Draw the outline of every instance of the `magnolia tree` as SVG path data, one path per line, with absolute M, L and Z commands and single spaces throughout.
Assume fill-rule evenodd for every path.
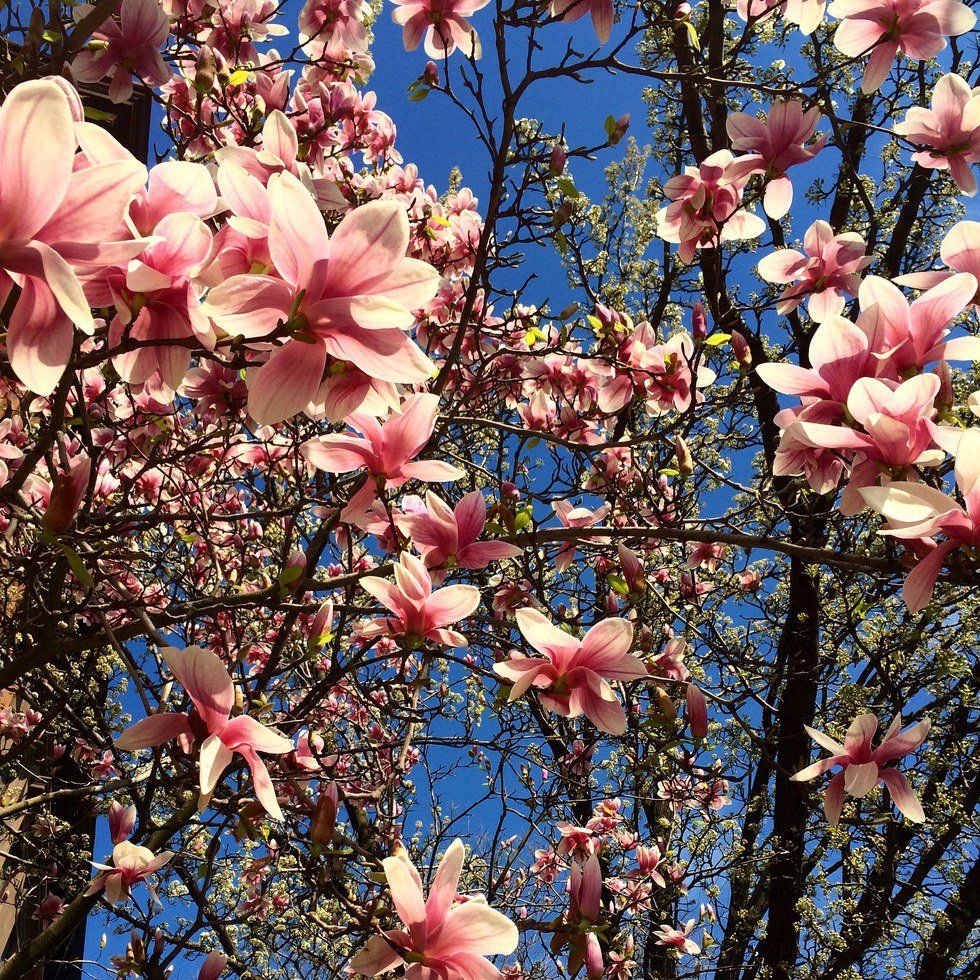
M 979 223 L 967 219 L 980 149 L 976 16 L 960 0 L 752 0 L 669 3 L 308 0 L 287 12 L 270 0 L 100 0 L 94 5 L 14 3 L 0 13 L 0 445 L 2 882 L 9 938 L 2 980 L 73 960 L 87 976 L 404 977 L 414 980 L 677 977 L 751 980 L 975 977 L 980 912 L 977 573 L 980 535 Z M 458 124 L 427 137 L 484 154 L 481 201 L 460 182 L 433 188 L 401 157 L 394 123 L 369 88 L 371 46 L 395 22 L 418 63 L 407 83 L 420 127 L 438 99 Z M 102 128 L 84 93 L 101 84 L 118 103 L 140 89 L 154 100 L 160 162 L 148 168 Z M 645 125 L 599 110 L 619 79 L 644 87 Z M 531 117 L 545 98 L 570 108 L 559 132 Z

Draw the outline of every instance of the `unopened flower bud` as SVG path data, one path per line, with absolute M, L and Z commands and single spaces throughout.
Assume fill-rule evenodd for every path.
M 217 68 L 213 51 L 205 45 L 200 48 L 196 57 L 194 83 L 195 90 L 202 98 L 210 94 L 214 87 Z
M 434 61 L 430 60 L 426 64 L 423 75 L 424 81 L 430 86 L 435 87 L 439 86 L 441 81 L 439 69 L 437 65 Z
M 338 791 L 336 783 L 331 781 L 321 791 L 314 810 L 311 829 L 311 839 L 314 844 L 324 845 L 331 842 L 335 828 L 338 809 Z
M 675 9 L 674 17 L 675 21 L 682 22 L 687 20 L 690 16 L 692 12 L 692 8 L 690 4 L 686 2 L 680 2 Z
M 631 119 L 630 114 L 624 114 L 616 119 L 611 131 L 608 135 L 608 144 L 612 146 L 617 144 L 621 141 L 628 131 Z
M 42 528 L 56 534 L 62 533 L 70 527 L 81 505 L 90 480 L 91 470 L 91 461 L 88 456 L 80 455 L 71 463 L 67 472 L 58 472 L 53 476 L 51 492 L 42 516 Z
M 217 951 L 212 951 L 206 958 L 200 969 L 198 976 L 198 980 L 217 980 L 225 970 L 227 963 L 227 957 L 223 954 Z
M 564 172 L 567 160 L 567 153 L 563 145 L 557 143 L 551 150 L 549 162 L 549 171 L 551 176 L 556 177 Z
M 136 805 L 125 807 L 113 800 L 110 806 L 109 820 L 110 836 L 113 844 L 118 844 L 129 838 L 136 821 Z
M 736 361 L 743 370 L 748 370 L 752 364 L 752 356 L 746 339 L 738 330 L 731 330 L 731 344 Z
M 700 301 L 696 301 L 693 308 L 692 315 L 692 330 L 694 339 L 699 340 L 704 340 L 707 336 L 707 318 L 705 309 L 703 305 Z
M 680 436 L 675 437 L 675 454 L 678 472 L 684 477 L 690 476 L 694 471 L 695 466 L 693 457 L 685 440 Z
M 689 683 L 687 687 L 686 698 L 687 718 L 691 734 L 695 739 L 703 739 L 707 737 L 708 729 L 708 722 L 707 705 L 703 694 L 696 685 Z
M 665 690 L 661 686 L 656 686 L 655 691 L 659 713 L 665 720 L 671 722 L 675 720 L 677 716 L 677 708 L 673 700 Z

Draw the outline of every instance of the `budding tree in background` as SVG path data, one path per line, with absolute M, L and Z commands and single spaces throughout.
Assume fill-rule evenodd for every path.
M 90 5 L 15 4 L 0 11 L 0 555 L 0 782 L 0 871 L 7 950 L 0 980 L 34 976 L 67 960 L 87 976 L 284 978 L 391 975 L 416 980 L 699 977 L 736 980 L 975 977 L 980 915 L 977 570 L 980 541 L 980 223 L 970 220 L 980 149 L 976 16 L 960 0 L 705 0 L 697 6 L 588 0 L 487 4 L 485 0 L 310 0 L 285 11 L 270 0 L 111 0 Z M 401 153 L 394 123 L 371 89 L 373 37 L 400 29 L 419 66 L 407 85 L 420 128 L 439 99 L 460 124 L 426 138 L 486 153 L 484 169 L 435 188 Z M 107 133 L 86 94 L 96 85 L 121 104 L 138 89 L 154 100 L 160 162 L 148 167 Z M 640 79 L 646 117 L 600 104 L 589 83 Z M 532 116 L 544 96 L 567 108 L 568 126 L 556 132 Z

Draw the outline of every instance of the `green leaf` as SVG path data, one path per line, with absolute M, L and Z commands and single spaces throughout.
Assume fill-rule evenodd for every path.
M 704 343 L 708 346 L 715 347 L 719 347 L 731 340 L 731 335 L 726 333 L 715 333 L 705 339 Z
M 563 232 L 560 229 L 555 231 L 554 238 L 557 249 L 560 255 L 564 257 L 567 253 L 568 249 L 567 239 Z
M 563 177 L 558 179 L 557 186 L 565 195 L 574 199 L 580 197 L 581 193 L 575 185 L 573 180 L 568 177 Z
M 112 118 L 110 114 L 104 111 L 96 109 L 90 106 L 84 106 L 84 114 L 86 118 L 94 122 L 108 121 Z
M 690 21 L 686 21 L 685 24 L 690 42 L 694 50 L 700 51 L 701 47 L 697 32 Z
M 91 574 L 86 567 L 82 559 L 76 551 L 66 544 L 62 543 L 61 549 L 65 556 L 74 575 L 81 585 L 88 589 L 94 587 L 94 580 Z
M 278 578 L 279 585 L 288 585 L 300 579 L 305 570 L 302 565 L 291 565 L 283 569 Z
M 231 74 L 227 84 L 230 86 L 238 86 L 243 84 L 251 79 L 252 73 L 247 69 L 238 69 Z
M 408 100 L 412 102 L 420 102 L 426 99 L 430 93 L 430 89 L 426 88 L 419 88 L 408 95 Z
M 604 123 L 604 130 L 607 136 L 608 137 L 612 137 L 616 129 L 616 118 L 609 114 Z

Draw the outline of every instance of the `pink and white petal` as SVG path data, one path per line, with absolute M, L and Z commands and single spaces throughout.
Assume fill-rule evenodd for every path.
M 204 310 L 221 330 L 231 335 L 254 339 L 265 337 L 276 329 L 279 323 L 287 320 L 291 309 L 294 295 L 292 288 L 283 281 L 269 276 L 253 275 L 239 275 L 231 277 L 210 290 L 204 302 Z
M 408 384 L 424 383 L 436 373 L 435 365 L 401 329 L 369 329 L 352 325 L 329 331 L 323 338 L 329 354 L 339 360 L 350 362 L 372 378 L 379 381 Z
M 872 762 L 857 764 L 847 764 L 844 771 L 845 791 L 856 798 L 862 798 L 878 784 L 879 768 L 877 764 Z
M 321 437 L 304 443 L 301 447 L 301 453 L 308 462 L 318 469 L 332 473 L 344 473 L 353 472 L 369 465 L 372 459 L 370 448 L 365 440 L 354 437 L 335 434 Z
M 400 468 L 400 474 L 404 477 L 422 482 L 435 482 L 439 483 L 452 482 L 462 478 L 465 474 L 462 469 L 446 462 L 433 460 L 420 460 L 403 464 Z
M 183 649 L 168 647 L 161 648 L 160 653 L 176 680 L 187 692 L 210 733 L 219 733 L 227 722 L 234 703 L 234 685 L 228 670 L 220 658 L 210 650 L 195 645 Z
M 257 799 L 273 819 L 281 822 L 284 818 L 268 768 L 255 751 L 249 748 L 240 748 L 239 751 L 245 760 L 251 774 L 253 787 Z
M 441 926 L 455 899 L 466 850 L 461 841 L 457 839 L 450 846 L 443 857 L 438 868 L 425 905 L 428 929 L 433 932 Z
M 792 204 L 793 198 L 793 186 L 791 180 L 785 175 L 771 180 L 766 187 L 764 195 L 764 210 L 769 217 L 775 220 L 779 220 L 787 214 Z
M 925 823 L 925 813 L 917 796 L 911 788 L 905 776 L 893 767 L 881 771 L 880 778 L 886 787 L 896 808 L 911 821 L 918 823 Z
M 965 272 L 950 277 L 924 293 L 910 305 L 910 320 L 914 334 L 922 337 L 928 343 L 927 338 L 937 337 L 943 328 L 969 305 L 977 291 L 978 285 L 977 279 L 972 275 Z
M 556 655 L 572 656 L 580 647 L 579 641 L 556 626 L 538 610 L 531 608 L 526 608 L 517 611 L 515 618 L 520 631 L 532 647 L 549 656 Z
M 276 351 L 266 363 L 253 372 L 248 372 L 248 411 L 252 418 L 261 425 L 273 425 L 300 414 L 314 398 L 319 388 L 326 364 L 326 350 L 321 342 L 308 343 L 297 340 L 290 340 Z
M 466 619 L 478 608 L 480 600 L 479 590 L 471 586 L 459 584 L 449 586 L 436 590 L 426 599 L 424 608 L 426 629 L 438 629 Z
M 277 270 L 288 282 L 303 288 L 309 287 L 314 267 L 328 258 L 329 238 L 322 215 L 309 190 L 291 173 L 282 172 L 271 177 L 268 186 L 271 218 L 268 243 L 271 256 Z
M 11 367 L 20 381 L 33 392 L 46 397 L 53 393 L 64 373 L 71 356 L 74 342 L 74 327 L 57 304 L 54 296 L 44 281 L 26 277 L 23 283 L 22 291 L 12 314 L 6 337 L 7 352 Z
M 122 222 L 127 207 L 134 194 L 141 188 L 146 176 L 146 168 L 134 159 L 95 166 L 74 172 L 61 205 L 51 218 L 36 234 L 36 238 L 50 244 L 83 242 L 101 242 L 112 238 Z
M 372 292 L 398 304 L 410 311 L 419 310 L 437 294 L 441 277 L 437 270 L 429 264 L 413 258 L 405 258 L 397 263 L 393 271 L 383 279 L 372 286 Z
M 836 827 L 839 823 L 840 816 L 844 799 L 844 772 L 834 776 L 828 785 L 824 800 L 824 810 L 830 827 Z
M 248 747 L 257 752 L 280 754 L 291 752 L 295 747 L 292 741 L 247 715 L 241 715 L 226 723 L 221 734 L 222 740 L 234 750 L 240 751 L 243 747 Z
M 614 736 L 624 735 L 627 725 L 627 719 L 622 706 L 617 699 L 609 700 L 603 697 L 590 687 L 584 686 L 576 689 L 582 711 L 598 730 Z
M 633 623 L 621 618 L 608 618 L 592 626 L 585 635 L 573 662 L 577 666 L 585 666 L 603 676 L 614 676 L 609 672 L 618 670 L 628 657 L 633 640 Z M 645 667 L 641 673 L 632 676 L 646 676 Z
M 827 396 L 830 391 L 829 386 L 815 371 L 792 364 L 769 362 L 760 364 L 756 368 L 756 374 L 771 388 L 784 394 L 815 396 Z
M 229 747 L 225 745 L 217 735 L 210 735 L 201 745 L 199 760 L 200 772 L 200 791 L 202 798 L 210 799 L 221 777 L 233 759 L 233 753 Z
M 436 957 L 455 951 L 486 956 L 512 953 L 517 947 L 519 936 L 516 926 L 503 914 L 487 905 L 476 902 L 468 902 L 452 909 L 447 915 L 442 930 L 433 944 L 426 950 Z
M 330 258 L 324 295 L 340 297 L 368 294 L 381 291 L 374 287 L 393 275 L 405 258 L 409 240 L 409 225 L 404 205 L 394 201 L 374 201 L 357 208 L 346 215 L 332 236 L 330 244 Z
M 382 863 L 389 887 L 393 903 L 400 919 L 409 930 L 416 948 L 424 948 L 427 934 L 427 921 L 425 904 L 417 873 L 408 858 L 396 856 L 384 859 Z
M 68 98 L 56 82 L 49 80 L 32 80 L 18 84 L 0 106 L 0 173 L 4 174 L 0 188 L 0 239 L 30 239 L 57 211 L 67 191 L 71 177 L 76 143 Z
M 131 751 L 159 746 L 182 735 L 192 735 L 187 715 L 183 713 L 162 712 L 155 715 L 151 715 L 127 727 L 114 742 L 115 747 L 122 751 Z
M 356 974 L 369 977 L 374 977 L 393 970 L 404 962 L 402 958 L 395 950 L 393 942 L 389 942 L 383 935 L 376 935 L 369 938 L 364 947 L 352 958 L 349 965 L 351 970 Z
M 838 765 L 842 764 L 842 759 L 846 759 L 846 757 L 831 757 L 831 758 L 819 760 L 796 773 L 790 777 L 791 781 L 803 782 L 811 780 L 821 775 Z
M 478 569 L 485 567 L 488 563 L 517 557 L 523 553 L 523 549 L 505 542 L 493 541 L 476 542 L 463 548 L 458 552 L 457 557 L 460 565 L 467 568 Z
M 928 555 L 921 559 L 907 577 L 902 590 L 902 596 L 910 612 L 918 613 L 931 601 L 938 576 L 947 557 L 955 549 L 956 543 L 945 542 L 933 548 Z

